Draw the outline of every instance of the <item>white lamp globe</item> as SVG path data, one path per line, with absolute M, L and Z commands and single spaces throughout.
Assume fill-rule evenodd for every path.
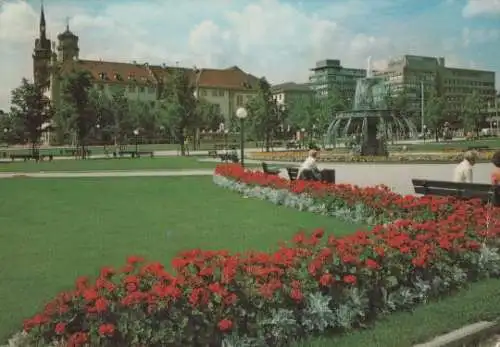
M 247 110 L 245 108 L 241 107 L 237 109 L 236 114 L 237 118 L 241 119 L 245 119 L 248 115 Z

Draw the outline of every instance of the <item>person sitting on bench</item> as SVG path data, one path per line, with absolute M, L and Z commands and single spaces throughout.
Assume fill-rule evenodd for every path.
M 500 185 L 500 151 L 496 151 L 493 155 L 492 158 L 492 162 L 494 166 L 494 168 L 491 174 L 491 183 L 494 185 Z
M 473 167 L 476 162 L 478 155 L 479 154 L 473 150 L 465 152 L 463 161 L 457 165 L 454 171 L 454 182 L 471 183 L 473 182 Z
M 321 180 L 321 172 L 318 168 L 316 162 L 318 155 L 318 151 L 314 149 L 313 149 L 309 151 L 309 154 L 298 170 L 297 179 L 304 179 L 305 177 L 304 172 L 306 171 L 310 172 L 313 177 L 317 180 Z

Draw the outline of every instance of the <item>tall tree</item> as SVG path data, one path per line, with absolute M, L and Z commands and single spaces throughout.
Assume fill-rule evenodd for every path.
M 52 111 L 49 99 L 45 97 L 41 88 L 35 84 L 28 82 L 28 79 L 23 78 L 20 86 L 12 91 L 11 105 L 11 110 L 10 114 L 13 121 L 24 130 L 25 135 L 31 146 L 33 156 L 38 155 L 38 146 L 42 133 L 45 131 L 44 124 L 49 122 L 52 115 Z
M 460 119 L 466 132 L 474 132 L 478 135 L 480 126 L 484 119 L 482 114 L 481 99 L 478 93 L 475 91 L 466 97 L 463 104 L 462 111 L 460 115 Z
M 333 120 L 336 113 L 345 110 L 348 103 L 336 89 L 332 88 L 328 92 L 326 96 L 321 96 L 313 94 L 305 94 L 300 97 L 291 99 L 286 105 L 286 109 L 288 110 L 290 124 L 298 128 L 305 128 L 311 135 L 315 132 L 322 134 L 326 133 L 328 127 Z
M 445 121 L 444 110 L 445 112 L 445 104 L 444 97 L 432 92 L 427 99 L 424 112 L 425 112 L 425 122 L 428 127 L 434 132 L 436 142 L 440 141 L 439 140 L 439 132 L 441 128 Z
M 200 127 L 208 129 L 215 130 L 219 127 L 220 123 L 224 121 L 224 118 L 221 112 L 219 105 L 213 104 L 203 99 L 199 99 L 197 105 L 197 112 L 200 119 Z
M 270 151 L 273 137 L 279 130 L 279 126 L 284 124 L 285 113 L 278 105 L 272 94 L 270 85 L 265 78 L 260 78 L 257 96 L 248 102 L 248 107 L 250 122 L 253 131 L 256 136 L 264 140 L 264 146 L 266 151 Z
M 162 117 L 161 117 L 171 131 L 173 136 L 177 139 L 180 145 L 181 155 L 185 155 L 186 151 L 185 143 L 185 139 L 190 130 L 194 130 L 198 126 L 197 122 L 198 118 L 197 111 L 197 101 L 194 93 L 195 89 L 193 85 L 188 71 L 177 69 L 172 72 L 171 78 L 167 82 L 167 86 L 164 90 L 160 101 Z
M 82 157 L 85 158 L 86 154 L 86 143 L 87 137 L 96 124 L 97 116 L 94 107 L 90 103 L 90 92 L 93 87 L 91 74 L 87 71 L 81 70 L 76 70 L 65 76 L 62 85 L 62 89 L 63 101 L 66 102 L 68 107 L 72 107 L 74 111 L 74 116 L 71 121 L 72 127 L 76 132 L 79 146 L 81 147 L 82 153 Z

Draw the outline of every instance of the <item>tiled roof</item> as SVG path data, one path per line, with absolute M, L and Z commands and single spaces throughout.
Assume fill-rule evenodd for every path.
M 151 65 L 149 68 L 159 83 L 164 83 L 177 71 L 182 71 L 190 74 L 192 79 L 193 77 L 194 79 L 194 71 L 191 69 L 180 67 L 163 66 L 159 66 Z
M 241 70 L 240 68 L 235 66 L 225 69 L 201 69 L 199 81 L 199 87 L 217 87 L 227 89 L 241 89 L 255 90 L 258 88 L 259 80 L 258 78 Z
M 311 91 L 311 89 L 308 84 L 302 83 L 304 84 L 298 84 L 294 82 L 287 82 L 281 84 L 273 85 L 270 89 L 274 92 L 299 91 L 302 91 L 307 92 Z
M 87 60 L 79 60 L 67 63 L 63 68 L 63 71 L 69 71 L 71 68 L 87 70 L 91 73 L 93 78 L 97 81 L 101 81 L 104 83 L 116 83 L 131 84 L 129 83 L 146 84 L 157 83 L 155 76 L 150 72 L 146 65 L 138 64 L 115 62 L 111 62 Z
M 256 90 L 259 82 L 258 78 L 241 70 L 235 66 L 225 69 L 194 69 L 179 67 L 163 66 L 143 64 L 136 64 L 116 62 L 95 61 L 89 60 L 79 60 L 66 63 L 62 71 L 69 71 L 73 68 L 88 70 L 96 81 L 128 84 L 134 81 L 139 84 L 154 83 L 165 83 L 175 71 L 184 71 L 190 74 L 192 81 L 200 87 L 206 87 L 241 90 Z

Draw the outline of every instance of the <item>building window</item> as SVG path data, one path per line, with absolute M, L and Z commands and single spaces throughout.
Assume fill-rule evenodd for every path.
M 218 95 L 218 91 L 216 90 L 212 90 L 212 95 L 213 97 L 217 97 Z
M 224 90 L 219 90 L 219 95 L 220 97 L 224 97 L 225 95 L 225 94 Z
M 145 87 L 141 86 L 140 88 L 139 86 L 139 91 L 140 93 L 144 93 L 145 91 Z
M 128 91 L 131 92 L 135 92 L 135 86 L 133 85 L 129 85 L 128 87 Z
M 104 84 L 98 84 L 98 89 L 101 91 L 103 91 L 105 87 Z
M 242 106 L 243 104 L 243 96 L 241 95 L 237 95 L 236 100 L 236 105 L 238 106 Z
M 220 104 L 213 104 L 214 110 L 216 114 L 221 114 L 221 108 Z
M 201 96 L 207 96 L 207 91 L 205 90 L 201 90 Z

